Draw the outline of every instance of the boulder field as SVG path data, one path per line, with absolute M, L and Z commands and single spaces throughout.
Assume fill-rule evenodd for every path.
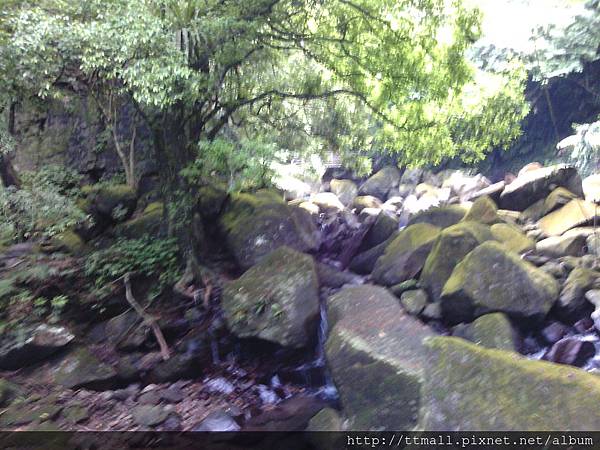
M 600 429 L 594 407 L 600 396 L 600 363 L 594 346 L 600 346 L 599 333 L 595 326 L 600 316 L 600 263 L 594 254 L 596 205 L 583 197 L 582 181 L 575 168 L 565 165 L 545 167 L 530 165 L 511 182 L 491 183 L 481 176 L 452 171 L 433 174 L 423 171 L 400 171 L 388 166 L 361 183 L 349 178 L 328 180 L 328 195 L 317 194 L 303 200 L 322 233 L 323 245 L 331 250 L 325 259 L 320 251 L 311 252 L 322 268 L 329 264 L 363 276 L 361 285 L 338 283 L 320 293 L 326 304 L 329 329 L 324 347 L 327 365 L 339 397 L 341 410 L 325 409 L 310 422 L 309 429 L 512 430 Z M 278 250 L 226 287 L 223 301 L 226 306 L 233 301 L 229 290 L 239 289 L 255 272 L 261 274 L 260 287 L 273 294 L 267 300 L 274 305 L 279 301 L 273 282 L 286 288 L 295 278 L 291 274 L 278 281 L 281 265 L 264 262 L 277 256 Z M 306 306 L 315 302 L 315 288 L 295 289 Z M 289 271 L 296 271 L 303 257 L 287 261 Z M 353 243 L 339 239 L 350 229 Z M 342 253 L 349 263 L 336 264 Z M 264 292 L 257 292 L 254 301 L 265 298 Z M 250 332 L 260 338 L 262 330 Z
M 0 429 L 112 429 L 110 419 L 122 429 L 159 430 L 462 430 L 600 430 L 597 408 L 600 393 L 600 269 L 595 188 L 599 174 L 583 181 L 573 166 L 528 165 L 515 179 L 492 183 L 483 176 L 450 169 L 439 172 L 385 167 L 363 180 L 342 169 L 315 189 L 264 190 L 231 195 L 215 185 L 200 188 L 194 213 L 197 244 L 219 249 L 224 270 L 202 275 L 204 288 L 194 286 L 195 267 L 191 262 L 172 292 L 185 303 L 185 312 L 170 304 L 158 321 L 171 354 L 166 358 L 147 323 L 124 305 L 123 292 L 115 290 L 106 308 L 80 327 L 54 323 L 11 329 L 0 336 Z M 88 189 L 81 201 L 85 211 L 97 218 L 96 228 L 59 234 L 51 245 L 69 254 L 69 262 L 77 266 L 92 237 L 109 232 L 116 237 L 137 236 L 144 229 L 155 235 L 163 233 L 163 204 L 156 202 L 136 207 L 137 200 L 125 186 L 112 189 Z M 19 244 L 0 254 L 0 301 L 22 290 L 37 291 L 42 277 L 52 289 L 65 281 L 57 275 L 65 261 L 39 254 L 35 246 Z M 134 295 L 141 296 L 147 280 L 138 280 Z M 88 311 L 82 299 L 79 311 Z M 33 396 L 30 386 L 40 386 Z

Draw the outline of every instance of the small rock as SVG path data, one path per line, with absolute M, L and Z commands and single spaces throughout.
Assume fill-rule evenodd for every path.
M 545 327 L 542 331 L 542 335 L 548 343 L 553 344 L 557 342 L 561 339 L 568 333 L 569 327 L 566 325 L 559 322 L 553 322 Z
M 171 386 L 171 387 L 160 392 L 160 395 L 162 399 L 169 403 L 177 403 L 181 402 L 184 398 L 184 394 L 182 390 L 178 388 Z
M 551 349 L 544 355 L 543 359 L 560 364 L 574 365 L 580 367 L 584 365 L 595 353 L 595 348 L 592 342 L 584 341 L 574 337 L 567 337 L 555 343 Z
M 594 324 L 593 320 L 590 318 L 583 318 L 576 322 L 574 325 L 575 330 L 579 333 L 583 334 L 592 331 Z
M 424 310 L 427 305 L 427 296 L 426 292 L 422 288 L 417 290 L 408 290 L 401 294 L 400 302 L 406 311 L 410 314 L 415 316 L 420 314 Z
M 155 426 L 165 421 L 168 416 L 168 412 L 161 406 L 141 405 L 143 406 L 138 406 L 133 409 L 132 416 L 135 423 L 142 426 L 149 427 Z
M 192 428 L 191 431 L 196 432 L 214 432 L 235 431 L 239 431 L 241 428 L 237 422 L 227 413 L 223 411 L 217 411 L 211 413 L 203 420 Z
M 138 397 L 138 402 L 142 405 L 156 405 L 160 403 L 161 397 L 158 391 L 150 391 L 140 395 L 139 399 Z

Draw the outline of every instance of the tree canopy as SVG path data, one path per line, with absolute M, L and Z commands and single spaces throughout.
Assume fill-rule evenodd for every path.
M 248 0 L 244 2 L 223 0 L 93 0 L 82 2 L 71 0 L 45 0 L 34 6 L 17 3 L 3 18 L 4 42 L 2 46 L 0 89 L 14 98 L 64 96 L 71 92 L 92 92 L 100 99 L 116 94 L 133 103 L 152 131 L 157 154 L 172 179 L 195 156 L 199 141 L 215 139 L 228 126 L 252 134 L 270 133 L 273 139 L 288 143 L 277 132 L 290 136 L 290 130 L 301 131 L 311 139 L 294 139 L 298 144 L 338 151 L 375 151 L 397 153 L 403 162 L 420 164 L 458 155 L 468 160 L 479 158 L 492 147 L 505 145 L 519 134 L 519 122 L 528 109 L 522 97 L 523 72 L 489 74 L 477 71 L 465 57 L 465 52 L 479 37 L 480 12 L 462 6 L 460 1 L 428 0 Z

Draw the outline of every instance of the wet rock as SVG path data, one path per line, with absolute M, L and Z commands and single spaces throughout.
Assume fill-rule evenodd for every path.
M 518 341 L 516 333 L 506 315 L 502 313 L 493 313 L 481 316 L 472 323 L 456 327 L 459 329 L 454 331 L 453 335 L 466 339 L 476 344 L 489 348 L 493 348 L 512 351 L 516 350 L 518 346 Z
M 553 344 L 557 342 L 561 339 L 567 334 L 569 330 L 568 326 L 560 322 L 555 322 L 551 323 L 542 330 L 542 336 L 548 343 Z
M 84 388 L 95 390 L 105 390 L 113 388 L 118 381 L 117 372 L 113 367 L 102 362 L 85 348 L 78 348 L 61 359 L 55 367 L 51 368 L 51 377 L 54 383 L 64 386 L 71 389 Z
M 226 379 L 221 377 L 217 377 L 219 378 L 209 379 L 204 381 L 205 385 L 209 392 L 216 392 L 228 395 L 234 392 L 235 386 L 230 382 Z
M 281 345 L 298 348 L 308 345 L 315 329 L 319 310 L 318 278 L 313 258 L 286 247 L 281 247 L 263 259 L 260 263 L 249 270 L 237 280 L 229 283 L 225 286 L 222 297 L 222 307 L 229 329 L 239 337 L 245 338 L 254 337 L 277 343 Z
M 383 168 L 366 180 L 360 187 L 358 193 L 363 196 L 366 195 L 373 196 L 385 201 L 390 191 L 398 187 L 401 178 L 399 170 L 396 167 L 388 166 Z
M 426 223 L 418 223 L 402 230 L 398 235 L 386 248 L 384 253 L 377 261 L 373 273 L 373 279 L 379 284 L 391 286 L 415 277 L 420 272 L 431 249 L 440 232 L 439 228 Z
M 325 286 L 335 288 L 339 288 L 347 284 L 362 284 L 362 278 L 352 273 L 341 271 L 329 265 L 321 263 L 317 263 L 316 266 L 320 287 Z
M 160 403 L 161 399 L 160 393 L 156 391 L 150 391 L 144 393 L 140 395 L 138 399 L 138 403 L 142 405 L 157 405 Z
M 215 411 L 217 412 L 212 412 L 203 420 L 192 428 L 191 431 L 200 432 L 213 432 L 238 431 L 242 428 L 240 426 L 231 415 L 224 411 Z
M 499 243 L 490 241 L 482 244 L 466 256 L 456 267 L 444 287 L 441 296 L 441 304 L 444 320 L 451 324 L 468 321 L 487 312 L 499 311 L 518 317 L 542 318 L 548 313 L 558 296 L 559 286 L 555 279 L 526 261 L 521 260 L 518 255 L 508 251 Z
M 519 227 L 509 224 L 499 223 L 491 226 L 491 232 L 494 239 L 502 243 L 507 249 L 519 254 L 527 252 L 535 248 L 535 242 L 524 234 Z
M 583 318 L 575 322 L 573 326 L 576 331 L 581 334 L 583 334 L 588 333 L 593 331 L 594 323 L 594 322 L 590 316 L 590 318 L 586 317 Z
M 526 172 L 517 177 L 514 181 L 506 186 L 500 197 L 500 207 L 507 209 L 522 211 L 537 201 L 546 198 L 552 191 L 558 187 L 564 187 L 578 196 L 582 196 L 581 179 L 574 167 L 563 165 L 557 165 Z
M 338 198 L 341 203 L 346 206 L 350 206 L 358 194 L 358 189 L 356 185 L 353 181 L 349 180 L 339 179 L 332 179 L 330 183 L 330 188 L 331 192 L 335 194 Z
M 501 431 L 519 430 L 530 431 L 565 429 L 583 431 L 600 427 L 600 418 L 596 413 L 600 395 L 600 378 L 576 368 L 522 358 L 513 352 L 483 348 L 454 337 L 437 337 L 427 341 L 428 353 L 421 412 L 420 428 L 430 431 L 452 430 L 461 431 L 478 430 Z
M 489 196 L 481 196 L 474 201 L 471 207 L 467 212 L 462 220 L 465 221 L 472 221 L 490 225 L 499 221 L 497 213 L 498 208 L 494 201 Z
M 161 399 L 168 403 L 177 403 L 181 402 L 184 398 L 184 394 L 182 390 L 176 387 L 172 386 L 159 392 Z
M 328 212 L 338 212 L 344 210 L 344 205 L 338 198 L 335 193 L 327 192 L 320 192 L 322 193 L 313 194 L 310 201 L 314 204 L 318 206 L 320 210 Z
M 408 221 L 408 226 L 420 223 L 427 223 L 443 229 L 451 226 L 461 221 L 465 215 L 467 211 L 464 207 L 455 205 L 432 208 L 417 214 Z
M 567 337 L 556 342 L 548 352 L 544 355 L 543 359 L 560 364 L 572 365 L 582 367 L 595 353 L 595 348 L 593 343 L 588 341 L 584 341 L 576 337 Z
M 399 222 L 396 216 L 385 211 L 381 211 L 365 236 L 361 245 L 360 250 L 363 251 L 373 247 L 385 241 L 394 233 L 398 231 L 399 226 Z
M 15 330 L 11 332 L 6 332 L 0 339 L 0 369 L 5 369 L 12 370 L 27 366 L 44 360 L 58 351 L 64 348 L 75 339 L 74 337 L 66 328 L 58 326 L 51 326 L 43 324 L 36 327 L 19 327 Z
M 592 223 L 594 218 L 599 219 L 597 213 L 595 204 L 579 199 L 574 199 L 561 208 L 543 217 L 538 223 L 540 229 L 548 236 L 559 236 L 573 228 Z
M 382 203 L 378 198 L 371 196 L 357 196 L 353 201 L 351 206 L 355 209 L 357 213 L 359 213 L 368 208 L 371 209 L 381 209 Z
M 593 308 L 591 304 L 586 301 L 585 297 L 585 293 L 595 287 L 599 287 L 600 275 L 594 271 L 581 267 L 576 267 L 571 272 L 567 278 L 561 290 L 559 299 L 556 306 L 561 315 L 568 320 L 576 320 L 584 315 L 589 314 Z
M 464 221 L 442 230 L 426 260 L 419 280 L 422 286 L 426 288 L 433 301 L 438 301 L 444 286 L 446 282 L 450 277 L 455 267 L 465 256 L 482 243 L 493 238 L 489 227 L 478 222 L 468 221 Z
M 417 316 L 424 310 L 427 305 L 428 301 L 427 295 L 425 291 L 421 289 L 415 290 L 409 290 L 402 293 L 400 298 L 400 302 L 404 308 L 410 315 Z
M 351 429 L 412 429 L 416 424 L 420 400 L 424 361 L 423 339 L 434 334 L 430 329 L 404 312 L 396 298 L 383 288 L 374 286 L 361 286 L 343 289 L 329 299 L 328 304 L 331 329 L 326 345 L 327 360 L 344 409 L 344 415 L 349 418 Z M 407 405 L 400 409 L 397 405 Z
M 554 257 L 569 256 L 583 256 L 586 242 L 585 236 L 553 236 L 537 242 L 535 249 L 538 254 Z
M 309 214 L 305 210 L 288 205 L 275 193 L 271 191 L 260 191 L 254 194 L 238 194 L 233 196 L 226 208 L 226 212 L 220 217 L 220 225 L 226 236 L 227 244 L 240 267 L 248 269 L 274 250 L 284 245 L 299 251 L 314 251 L 320 246 L 321 236 Z
M 152 427 L 160 424 L 166 420 L 169 414 L 165 408 L 161 406 L 143 405 L 134 408 L 132 412 L 132 417 L 135 424 L 145 427 Z

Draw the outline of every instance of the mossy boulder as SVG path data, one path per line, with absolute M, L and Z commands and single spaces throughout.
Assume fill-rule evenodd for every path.
M 258 264 L 250 269 L 238 279 L 227 284 L 224 289 L 221 302 L 225 318 L 229 329 L 240 338 L 258 338 L 276 343 L 284 346 L 298 348 L 307 346 L 314 335 L 319 310 L 318 277 L 314 262 L 311 256 L 300 253 L 288 247 L 281 247 L 266 257 Z
M 373 247 L 385 241 L 394 233 L 398 231 L 399 225 L 398 217 L 386 211 L 381 211 L 377 216 L 373 224 L 365 236 L 361 245 L 360 249 L 365 250 Z
M 558 187 L 552 191 L 544 201 L 543 205 L 543 216 L 567 204 L 572 200 L 577 198 L 577 195 L 573 193 L 567 189 L 562 187 Z
M 109 184 L 101 184 L 97 185 L 89 185 L 82 188 L 84 198 L 81 204 L 86 212 L 96 217 L 100 217 L 111 222 L 120 222 L 126 220 L 133 212 L 135 208 L 137 200 L 137 196 L 135 190 L 127 185 Z
M 52 238 L 50 244 L 50 249 L 64 250 L 73 255 L 80 256 L 86 253 L 89 249 L 80 235 L 71 230 L 65 230 Z
M 561 208 L 543 217 L 538 223 L 540 229 L 548 236 L 558 236 L 573 228 L 592 223 L 596 219 L 600 218 L 600 209 L 597 209 L 595 204 L 581 199 L 574 199 Z
M 253 194 L 239 194 L 232 196 L 224 214 L 220 217 L 219 222 L 226 237 L 227 245 L 241 268 L 245 270 L 251 267 L 274 250 L 284 245 L 301 252 L 315 251 L 319 248 L 321 241 L 321 236 L 308 212 L 300 208 L 287 205 L 276 192 L 264 190 Z
M 586 431 L 600 429 L 600 417 L 597 413 L 597 406 L 600 401 L 600 377 L 576 368 L 540 361 L 529 360 L 513 352 L 484 348 L 455 337 L 436 337 L 426 341 L 428 366 L 425 375 L 421 413 L 419 428 L 430 431 L 471 431 L 475 430 L 498 431 L 546 431 L 559 430 Z
M 425 223 L 433 225 L 440 228 L 446 228 L 456 224 L 462 220 L 467 212 L 466 208 L 458 205 L 447 205 L 449 206 L 436 207 L 430 208 L 413 216 L 408 222 L 408 226 L 421 223 Z
M 500 220 L 497 213 L 498 209 L 496 203 L 488 196 L 481 196 L 474 201 L 471 207 L 465 215 L 462 221 L 472 221 L 487 224 L 491 224 L 496 223 Z
M 428 301 L 428 297 L 426 292 L 422 289 L 415 289 L 404 291 L 400 296 L 400 302 L 404 309 L 411 315 L 415 316 L 420 315 L 427 305 Z
M 388 193 L 399 185 L 401 176 L 398 168 L 392 166 L 388 166 L 383 168 L 366 180 L 359 188 L 359 195 L 367 195 L 376 197 L 383 201 L 385 201 L 388 195 Z
M 57 365 L 51 368 L 50 373 L 51 381 L 55 383 L 71 389 L 86 388 L 96 390 L 102 390 L 114 388 L 115 384 L 118 380 L 117 373 L 115 369 L 111 366 L 102 362 L 88 350 L 85 348 L 79 348 L 60 359 Z
M 535 243 L 532 239 L 525 235 L 521 229 L 515 225 L 504 223 L 499 223 L 491 226 L 490 230 L 494 239 L 495 240 L 503 244 L 509 250 L 519 254 L 527 252 L 535 248 Z
M 358 189 L 356 185 L 353 181 L 344 179 L 332 179 L 330 183 L 330 188 L 331 192 L 335 194 L 338 198 L 341 203 L 346 206 L 350 206 L 358 194 Z
M 590 314 L 595 307 L 585 299 L 585 293 L 590 290 L 596 288 L 600 288 L 600 273 L 590 269 L 582 267 L 575 267 L 570 273 L 562 287 L 556 307 L 559 313 L 567 320 L 577 320 L 586 314 Z
M 161 234 L 164 215 L 164 206 L 162 202 L 154 202 L 149 204 L 139 215 L 115 227 L 115 234 L 130 239 L 138 238 L 146 234 L 153 236 L 158 236 Z
M 558 297 L 559 285 L 554 278 L 496 242 L 488 241 L 480 245 L 467 255 L 456 267 L 444 286 L 441 296 L 442 313 L 445 321 L 452 324 L 470 321 L 474 318 L 489 312 L 501 311 L 513 316 L 540 319 L 546 316 Z
M 391 286 L 415 277 L 419 274 L 432 247 L 440 232 L 440 228 L 426 223 L 420 223 L 408 227 L 399 232 L 398 236 L 387 246 L 384 253 L 377 261 L 373 273 L 373 279 L 379 284 L 387 286 Z
M 421 285 L 425 287 L 434 301 L 439 300 L 441 293 L 446 282 L 451 275 L 455 267 L 465 256 L 482 243 L 493 238 L 489 227 L 481 223 L 470 221 L 459 223 L 442 230 L 426 260 L 419 280 Z
M 552 191 L 558 187 L 563 187 L 570 191 L 576 195 L 582 197 L 583 195 L 581 178 L 578 173 L 576 168 L 568 165 L 561 164 L 524 172 L 521 174 L 511 183 L 505 187 L 500 197 L 500 207 L 502 208 L 523 211 L 535 202 L 546 198 Z
M 361 196 L 354 197 L 351 207 L 355 209 L 358 214 L 365 209 L 377 209 L 382 207 L 382 202 L 377 198 L 373 196 Z
M 357 286 L 343 289 L 328 300 L 331 329 L 326 345 L 327 361 L 340 396 L 344 416 L 348 418 L 351 429 L 369 430 L 376 429 L 412 429 L 416 425 L 420 401 L 425 353 L 422 342 L 425 337 L 434 335 L 430 329 L 403 311 L 397 299 L 384 288 L 373 286 Z
M 502 313 L 491 313 L 480 317 L 470 324 L 461 324 L 454 329 L 453 335 L 466 339 L 474 343 L 489 348 L 493 348 L 514 351 L 517 349 L 518 345 L 517 335 L 506 315 Z

